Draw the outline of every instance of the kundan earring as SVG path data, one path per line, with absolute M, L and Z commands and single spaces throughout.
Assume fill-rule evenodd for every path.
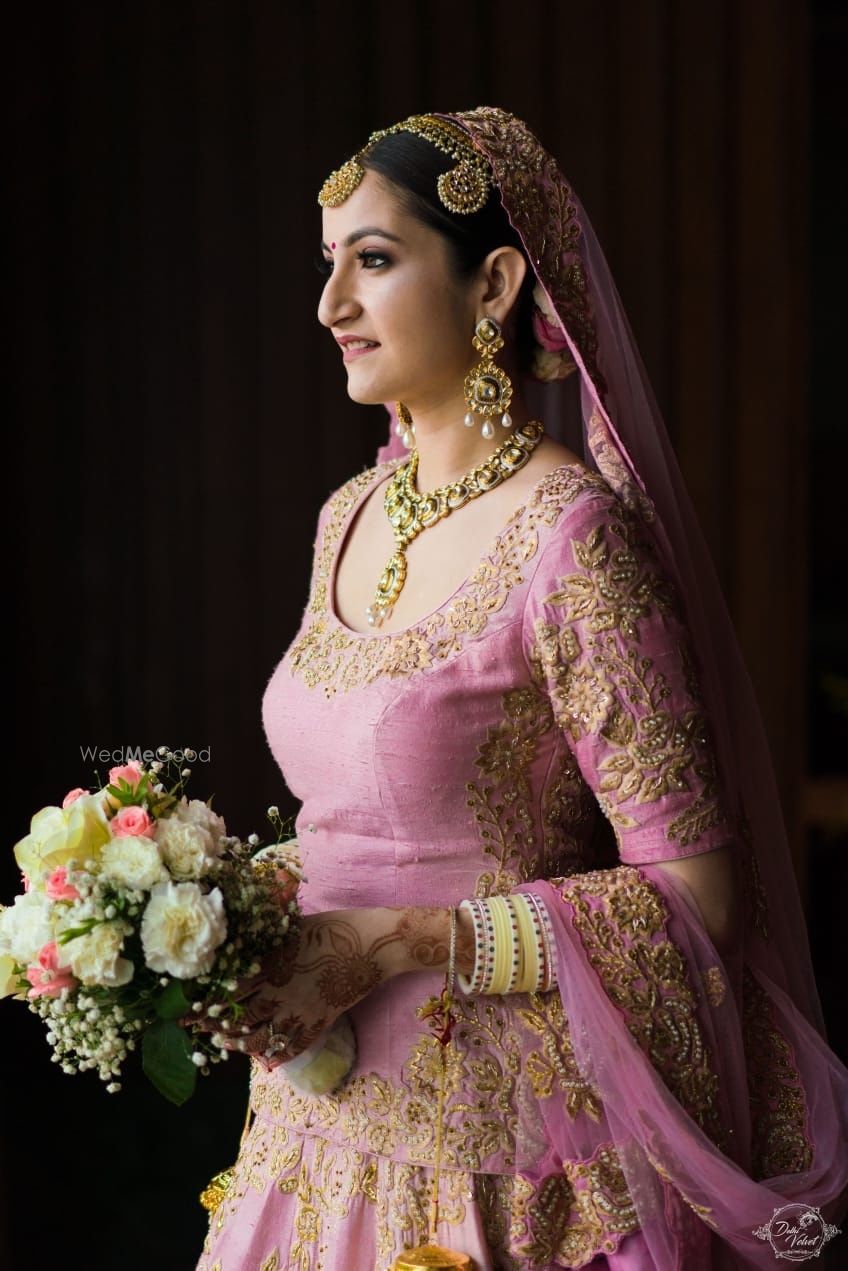
M 409 450 L 413 447 L 415 440 L 415 426 L 408 408 L 400 401 L 396 401 L 396 411 L 397 417 L 395 427 L 396 434 L 402 438 L 404 446 Z
M 500 324 L 493 317 L 484 317 L 477 323 L 472 341 L 475 349 L 482 354 L 481 361 L 469 372 L 464 382 L 464 393 L 468 411 L 464 418 L 464 424 L 472 428 L 475 422 L 474 413 L 483 414 L 482 436 L 490 440 L 495 434 L 495 429 L 488 417 L 501 413 L 501 425 L 508 429 L 512 423 L 508 410 L 513 390 L 511 381 L 503 369 L 495 365 L 492 358 L 504 345 Z

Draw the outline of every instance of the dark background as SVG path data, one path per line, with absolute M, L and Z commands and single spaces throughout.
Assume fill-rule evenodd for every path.
M 196 766 L 190 793 L 215 797 L 233 832 L 265 834 L 264 808 L 297 811 L 264 742 L 259 710 L 263 688 L 301 621 L 319 503 L 349 476 L 371 465 L 388 432 L 384 410 L 350 403 L 337 351 L 316 321 L 321 181 L 376 129 L 414 112 L 501 104 L 529 122 L 573 183 L 605 247 L 716 560 L 769 729 L 833 1047 L 848 1059 L 839 977 L 846 961 L 844 897 L 848 776 L 844 358 L 847 9 L 838 3 L 766 0 L 430 3 L 114 3 L 37 4 L 14 14 L 5 47 L 12 98 L 6 179 L 13 315 L 6 537 L 15 643 L 6 663 L 12 748 L 0 893 L 9 902 L 19 882 L 10 853 L 34 811 L 111 766 L 84 758 L 83 748 L 208 746 L 212 762 Z M 71 1080 L 51 1065 L 40 1022 L 10 1001 L 1 1006 L 0 1268 L 16 1271 L 82 1266 L 91 1271 L 192 1271 L 206 1230 L 197 1195 L 212 1173 L 233 1160 L 246 1104 L 247 1063 L 221 1066 L 182 1110 L 164 1103 L 136 1072 L 110 1097 L 92 1073 Z

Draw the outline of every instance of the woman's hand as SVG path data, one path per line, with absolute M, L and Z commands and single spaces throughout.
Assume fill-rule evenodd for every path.
M 426 970 L 446 970 L 449 950 L 450 909 L 428 906 L 356 908 L 303 916 L 294 953 L 290 940 L 270 952 L 259 974 L 243 982 L 237 996 L 244 1011 L 236 1024 L 223 1027 L 220 1020 L 202 1016 L 189 1017 L 195 1026 L 220 1035 L 227 1050 L 240 1050 L 255 1056 L 267 1069 L 292 1059 L 306 1049 L 347 1010 L 383 982 L 398 974 Z M 470 974 L 474 964 L 475 935 L 469 913 L 458 912 L 456 969 Z M 288 1039 L 283 1051 L 274 1039 L 276 1033 Z
M 359 908 L 304 916 L 300 921 L 299 937 L 293 952 L 290 940 L 269 953 L 258 976 L 243 982 L 241 1004 L 243 1011 L 237 1023 L 224 1028 L 220 1020 L 201 1015 L 192 1021 L 198 1028 L 220 1034 L 227 1050 L 241 1050 L 258 1058 L 266 1068 L 292 1059 L 306 1049 L 348 1009 L 402 969 L 397 954 L 394 910 Z M 274 1054 L 274 1034 L 281 1034 L 288 1039 L 285 1049 Z

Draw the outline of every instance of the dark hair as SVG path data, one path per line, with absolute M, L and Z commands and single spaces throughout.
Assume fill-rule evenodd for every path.
M 522 374 L 530 373 L 535 346 L 532 324 L 534 273 L 519 235 L 508 219 L 497 188 L 493 184 L 486 204 L 477 213 L 455 214 L 446 209 L 439 199 L 436 179 L 455 165 L 455 160 L 424 138 L 412 133 L 400 132 L 381 139 L 360 160 L 363 167 L 376 172 L 397 187 L 398 198 L 409 213 L 424 224 L 440 233 L 447 241 L 451 260 L 460 279 L 470 279 L 490 251 L 505 245 L 517 247 L 527 263 L 527 270 L 515 306 L 516 365 Z

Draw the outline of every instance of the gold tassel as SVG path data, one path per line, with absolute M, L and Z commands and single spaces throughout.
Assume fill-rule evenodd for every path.
M 428 1243 L 403 1252 L 393 1262 L 391 1271 L 417 1271 L 421 1268 L 429 1268 L 433 1271 L 450 1271 L 459 1267 L 463 1271 L 475 1271 L 476 1264 L 469 1255 L 439 1245 L 436 1240 L 439 1210 L 439 1186 L 442 1146 L 446 1076 L 446 1050 L 452 1043 L 452 1034 L 456 1019 L 452 1012 L 453 1001 L 452 988 L 455 966 L 456 909 L 451 909 L 451 934 L 449 967 L 441 997 L 432 997 L 415 1011 L 419 1018 L 427 1018 L 439 1043 L 439 1086 L 433 1190 L 430 1209 L 429 1238 Z

